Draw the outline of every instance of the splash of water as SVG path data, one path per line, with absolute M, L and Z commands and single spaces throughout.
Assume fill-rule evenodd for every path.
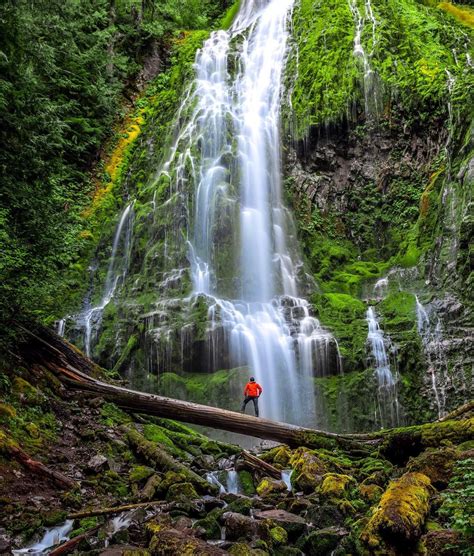
M 378 384 L 377 398 L 378 412 L 377 419 L 382 427 L 398 426 L 400 420 L 399 409 L 399 404 L 397 394 L 397 373 L 393 374 L 391 368 L 390 363 L 385 344 L 385 340 L 383 332 L 379 324 L 375 311 L 373 307 L 369 307 L 366 314 L 366 318 L 369 330 L 367 341 L 370 346 L 375 368 L 375 374 Z
M 69 540 L 69 535 L 73 529 L 74 520 L 67 520 L 62 524 L 46 530 L 46 531 L 40 541 L 21 549 L 13 550 L 12 553 L 16 556 L 27 554 L 34 556 L 38 556 L 50 553 L 50 548 L 62 542 Z

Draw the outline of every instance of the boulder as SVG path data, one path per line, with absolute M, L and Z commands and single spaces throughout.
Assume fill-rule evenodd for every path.
M 319 458 L 315 452 L 303 447 L 301 447 L 293 452 L 289 463 L 294 470 L 292 477 L 292 482 L 297 488 L 302 490 L 307 493 L 313 492 L 319 485 L 322 481 L 324 475 L 328 470 L 324 461 Z
M 317 530 L 304 537 L 298 542 L 298 546 L 307 554 L 312 554 L 320 556 L 323 556 L 332 554 L 339 544 L 350 532 L 341 527 L 328 527 L 328 528 Z
M 323 481 L 321 485 L 321 493 L 325 496 L 332 498 L 343 498 L 347 492 L 347 488 L 350 484 L 355 482 L 353 478 L 347 475 L 332 473 L 328 473 L 323 477 Z
M 227 512 L 222 515 L 222 520 L 225 527 L 226 540 L 235 541 L 244 539 L 246 540 L 250 540 L 257 534 L 257 522 L 250 517 L 233 512 Z
M 94 456 L 88 461 L 86 466 L 87 470 L 96 473 L 98 473 L 107 467 L 108 467 L 108 461 L 106 457 L 100 454 L 98 454 Z
M 275 509 L 273 510 L 268 510 L 255 513 L 254 517 L 258 520 L 264 520 L 268 523 L 273 523 L 284 529 L 288 534 L 291 540 L 299 536 L 304 533 L 307 527 L 305 519 L 300 516 L 288 512 L 284 510 Z
M 456 449 L 449 447 L 444 447 L 437 449 L 430 449 L 426 450 L 417 457 L 410 459 L 407 466 L 407 470 L 413 472 L 418 472 L 422 473 L 430 478 L 432 484 L 437 488 L 445 488 L 448 484 L 453 471 L 454 465 L 459 456 Z
M 282 493 L 287 492 L 286 484 L 283 481 L 271 478 L 265 477 L 259 484 L 257 487 L 257 492 L 259 496 L 264 497 Z
M 181 531 L 174 529 L 162 529 L 152 537 L 149 547 L 150 552 L 154 556 L 158 556 L 176 554 L 191 554 L 194 556 L 224 556 L 227 552 L 215 546 L 211 545 L 200 539 L 194 537 Z

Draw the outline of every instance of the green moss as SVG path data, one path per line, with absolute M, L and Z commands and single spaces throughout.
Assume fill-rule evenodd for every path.
M 348 487 L 351 483 L 355 482 L 353 478 L 347 475 L 338 474 L 334 473 L 329 473 L 323 476 L 323 481 L 320 488 L 320 492 L 324 495 L 330 498 L 344 498 Z
M 198 497 L 197 493 L 192 484 L 187 482 L 182 482 L 180 483 L 172 484 L 169 488 L 166 496 L 167 500 L 183 500 L 187 501 L 199 498 Z
M 124 424 L 131 422 L 130 416 L 112 403 L 107 402 L 102 405 L 101 410 L 101 416 L 104 422 L 107 426 L 112 427 L 119 425 Z
M 5 419 L 7 419 L 12 418 L 16 416 L 16 411 L 14 407 L 6 403 L 0 402 L 0 418 Z
M 388 489 L 383 495 L 379 504 L 374 511 L 362 534 L 362 539 L 373 551 L 383 543 L 382 539 L 395 544 L 413 543 L 420 537 L 425 520 L 429 510 L 429 500 L 434 490 L 431 486 L 429 478 L 420 473 L 407 473 L 399 479 L 391 483 Z
M 266 497 L 286 491 L 286 484 L 282 481 L 266 477 L 261 480 L 256 489 L 258 495 L 262 497 Z
M 146 466 L 140 465 L 134 465 L 129 471 L 129 478 L 130 482 L 134 483 L 138 483 L 143 481 L 148 478 L 155 473 L 154 469 Z
M 86 532 L 91 530 L 99 524 L 99 519 L 96 517 L 89 517 L 80 520 L 77 528 L 72 531 L 69 538 L 74 538 Z
M 293 470 L 291 479 L 296 488 L 301 489 L 306 492 L 312 492 L 322 482 L 323 476 L 328 470 L 326 464 L 318 457 L 316 452 L 311 451 L 306 448 L 299 448 L 293 452 L 290 461 L 290 465 Z
M 287 543 L 288 541 L 288 533 L 283 527 L 277 526 L 270 528 L 269 532 L 273 544 L 277 545 L 282 545 Z
M 241 2 L 240 0 L 235 0 L 232 4 L 227 10 L 227 11 L 222 18 L 218 24 L 219 28 L 226 30 L 230 28 L 240 8 Z
M 251 496 L 254 495 L 256 491 L 252 474 L 246 470 L 242 470 L 238 472 L 239 481 L 242 491 L 242 493 L 247 496 Z

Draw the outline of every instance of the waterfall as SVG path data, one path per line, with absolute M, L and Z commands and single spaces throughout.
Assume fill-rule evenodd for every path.
M 419 300 L 418 296 L 415 296 L 416 301 L 417 329 L 422 341 L 424 351 L 427 359 L 429 377 L 439 419 L 445 414 L 446 398 L 446 389 L 449 384 L 448 365 L 443 346 L 443 332 L 440 319 L 435 315 L 435 321 L 433 326 L 430 317 L 424 306 Z
M 262 384 L 261 413 L 264 417 L 298 423 L 314 423 L 315 413 L 313 375 L 328 375 L 331 355 L 338 350 L 333 338 L 310 313 L 309 303 L 298 294 L 298 274 L 302 266 L 295 240 L 292 219 L 281 198 L 281 163 L 280 108 L 282 92 L 282 77 L 287 51 L 288 23 L 294 0 L 275 0 L 268 2 L 244 1 L 230 32 L 220 31 L 213 33 L 196 57 L 196 82 L 191 100 L 195 106 L 191 121 L 182 129 L 165 169 L 176 168 L 176 183 L 185 182 L 190 168 L 195 185 L 194 220 L 189 246 L 194 295 L 205 295 L 209 303 L 209 332 L 211 336 L 211 351 L 228 350 L 232 366 L 244 366 Z M 241 42 L 235 65 L 235 75 L 229 75 L 229 61 L 233 55 L 232 46 L 237 37 Z M 199 148 L 198 156 L 191 155 L 196 142 Z
M 365 109 L 366 118 L 377 118 L 380 113 L 382 100 L 381 96 L 380 85 L 377 75 L 371 67 L 370 60 L 374 50 L 376 42 L 376 31 L 377 22 L 375 18 L 370 0 L 365 0 L 364 5 L 364 9 L 365 15 L 362 14 L 357 5 L 357 0 L 348 0 L 349 6 L 353 16 L 355 28 L 353 53 L 357 59 L 362 60 L 363 80 L 363 85 Z M 366 20 L 370 21 L 371 29 L 371 51 L 367 53 L 362 43 L 362 36 Z
M 369 307 L 367 311 L 366 318 L 368 325 L 368 336 L 367 341 L 370 346 L 375 368 L 375 375 L 378 383 L 377 400 L 377 413 L 376 418 L 382 427 L 398 426 L 399 422 L 399 403 L 397 397 L 397 376 L 392 373 L 385 345 L 385 339 L 373 307 Z
M 133 202 L 126 206 L 121 215 L 115 230 L 110 259 L 100 302 L 95 306 L 88 306 L 78 315 L 74 319 L 82 329 L 84 336 L 84 349 L 87 356 L 91 356 L 91 349 L 94 335 L 99 329 L 105 307 L 109 304 L 118 286 L 124 282 L 128 270 L 133 226 Z

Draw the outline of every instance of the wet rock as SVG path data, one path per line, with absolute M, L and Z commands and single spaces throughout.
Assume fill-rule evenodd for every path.
M 204 454 L 197 457 L 193 460 L 193 465 L 194 465 L 200 469 L 209 470 L 213 470 L 215 467 L 215 461 L 213 456 Z
M 329 504 L 316 504 L 309 508 L 306 515 L 306 519 L 316 527 L 321 528 L 325 528 L 334 525 L 342 525 L 344 522 L 344 515 L 337 506 Z
M 222 515 L 222 520 L 225 527 L 226 535 L 227 540 L 251 539 L 257 534 L 257 522 L 250 517 L 233 512 L 227 512 Z
M 294 470 L 292 477 L 292 483 L 298 488 L 308 493 L 313 492 L 318 485 L 322 482 L 323 476 L 328 470 L 325 463 L 317 457 L 316 453 L 303 447 L 301 447 L 294 451 L 290 461 L 290 465 Z
M 161 483 L 161 479 L 158 475 L 154 474 L 148 478 L 143 488 L 139 494 L 139 498 L 144 501 L 153 500 L 160 484 Z
M 87 462 L 86 467 L 87 470 L 95 473 L 99 473 L 102 470 L 106 469 L 108 466 L 108 462 L 106 457 L 100 454 L 94 456 Z
M 263 520 L 274 523 L 283 528 L 289 535 L 290 539 L 294 539 L 302 534 L 306 531 L 307 527 L 306 521 L 302 517 L 283 510 L 275 510 L 262 511 L 255 513 L 255 518 L 258 520 Z
M 149 546 L 150 553 L 157 556 L 170 555 L 179 555 L 208 556 L 223 556 L 227 553 L 218 547 L 209 544 L 197 538 L 175 529 L 163 529 L 153 536 Z
M 286 493 L 287 491 L 286 485 L 283 481 L 271 478 L 266 477 L 260 482 L 256 489 L 259 496 L 264 497 L 271 496 L 277 494 L 277 495 L 284 492 Z
M 330 527 L 318 530 L 311 533 L 302 539 L 297 545 L 307 554 L 313 554 L 323 556 L 332 554 L 339 544 L 349 533 L 346 529 L 339 527 Z

